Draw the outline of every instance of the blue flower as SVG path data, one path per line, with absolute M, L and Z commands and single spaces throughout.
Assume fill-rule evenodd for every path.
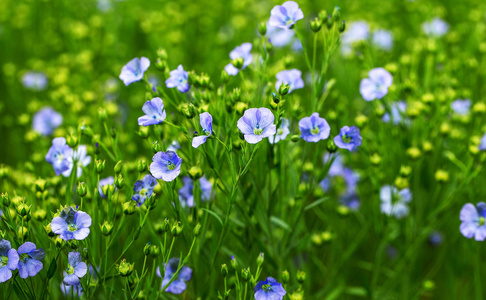
M 252 48 L 252 44 L 250 43 L 243 43 L 242 45 L 235 47 L 235 49 L 231 51 L 229 56 L 233 60 L 240 58 L 243 58 L 243 65 L 241 69 L 244 69 L 251 64 L 252 60 L 252 56 L 250 52 Z M 235 67 L 234 67 L 232 63 L 229 63 L 229 64 L 225 66 L 225 71 L 230 75 L 234 76 L 238 74 L 239 70 Z
M 286 292 L 283 287 L 281 283 L 278 283 L 275 279 L 271 277 L 267 277 L 266 280 L 258 282 L 254 289 L 255 295 L 254 293 L 255 300 L 282 300 Z
M 0 283 L 4 282 L 8 280 L 12 277 L 12 271 L 18 268 L 19 256 L 16 250 L 11 248 L 11 244 L 9 241 L 2 239 L 0 242 Z
M 134 58 L 123 67 L 119 76 L 119 78 L 123 81 L 126 86 L 134 82 L 140 81 L 143 77 L 145 71 L 149 68 L 150 64 L 149 58 L 144 57 L 139 58 Z
M 341 195 L 340 201 L 339 199 L 340 204 L 345 206 L 351 210 L 355 211 L 359 209 L 360 205 L 360 201 L 357 195 L 353 193 L 351 194 L 346 194 L 342 196 Z
M 304 87 L 304 82 L 301 77 L 301 71 L 296 69 L 292 69 L 290 70 L 286 70 L 279 72 L 276 76 L 277 80 L 276 85 L 276 90 L 280 90 L 279 89 L 283 82 L 283 84 L 289 84 L 290 87 L 288 93 L 290 94 L 293 90 L 298 89 L 300 89 Z
M 45 253 L 43 249 L 37 249 L 35 244 L 31 242 L 26 242 L 18 248 L 18 252 L 19 260 L 18 264 L 19 276 L 24 279 L 28 277 L 33 277 L 43 268 L 43 264 L 40 261 L 44 259 Z
M 440 246 L 443 242 L 443 240 L 444 238 L 442 233 L 438 231 L 433 231 L 429 236 L 429 242 L 432 246 L 436 247 Z
M 72 158 L 73 152 L 72 148 L 66 145 L 66 141 L 64 137 L 61 137 L 53 139 L 51 147 L 45 157 L 46 161 L 52 165 L 55 171 L 56 175 L 59 175 L 64 172 L 72 168 L 72 161 L 68 158 Z
M 182 93 L 186 93 L 190 88 L 190 86 L 188 82 L 188 74 L 189 73 L 184 70 L 182 65 L 179 65 L 177 69 L 170 72 L 170 78 L 169 78 L 165 81 L 167 88 L 172 88 L 177 87 L 178 90 Z
M 383 98 L 388 92 L 388 88 L 392 85 L 393 81 L 393 77 L 389 72 L 382 68 L 376 68 L 371 70 L 368 74 L 369 78 L 365 78 L 361 80 L 360 87 L 360 92 L 362 96 L 366 101 L 370 101 Z
M 61 125 L 63 120 L 62 115 L 53 110 L 51 107 L 45 107 L 36 113 L 33 119 L 33 127 L 34 131 L 42 135 L 47 136 L 52 134 L 55 129 Z
M 354 43 L 368 39 L 369 33 L 369 25 L 364 21 L 358 21 L 350 23 L 348 27 L 341 37 L 341 45 L 342 43 L 341 52 L 344 55 L 350 55 L 352 52 L 352 47 Z
M 167 182 L 173 181 L 181 172 L 181 168 L 182 158 L 178 157 L 176 153 L 172 151 L 168 151 L 166 152 L 157 152 L 153 157 L 153 161 L 150 166 L 150 171 L 153 176 L 158 179 L 161 179 Z
M 391 119 L 394 125 L 398 125 L 402 120 L 402 115 L 404 115 L 406 111 L 406 106 L 407 108 L 406 102 L 402 101 L 396 101 L 398 102 L 393 102 L 391 105 L 391 118 L 388 112 L 383 115 L 382 120 L 387 123 L 388 123 Z
M 355 126 L 350 127 L 346 126 L 345 126 L 340 130 L 340 134 L 334 137 L 334 142 L 336 146 L 342 149 L 346 149 L 350 151 L 354 151 L 355 150 L 362 144 L 362 140 L 359 129 Z
M 263 139 L 267 137 L 272 136 L 276 133 L 276 126 L 277 125 L 273 124 L 274 120 L 274 115 L 269 109 L 265 108 L 252 108 L 245 111 L 244 115 L 238 120 L 237 125 L 239 129 L 244 135 L 245 140 L 249 143 L 254 144 L 258 143 Z
M 356 192 L 357 185 L 360 179 L 360 174 L 348 167 L 345 167 L 342 161 L 342 156 L 338 155 L 333 162 L 328 172 L 328 176 L 321 181 L 320 185 L 323 190 L 327 192 L 331 186 L 331 180 L 334 180 L 334 178 L 342 178 L 346 186 L 345 187 L 344 194 L 349 195 L 355 194 Z M 326 154 L 324 158 L 324 163 L 326 165 L 330 158 L 330 154 Z
M 145 114 L 144 116 L 138 118 L 138 125 L 145 126 L 153 125 L 162 123 L 166 117 L 166 113 L 164 107 L 163 101 L 160 97 L 156 97 L 151 100 L 146 102 L 143 106 L 142 109 Z
M 272 26 L 268 23 L 267 24 L 267 31 L 266 35 L 268 38 L 270 43 L 275 47 L 282 47 L 288 45 L 293 39 L 296 31 L 283 29 L 278 27 Z
M 59 216 L 54 218 L 51 223 L 51 228 L 53 233 L 60 235 L 60 238 L 66 241 L 73 239 L 78 240 L 83 240 L 89 235 L 90 231 L 89 227 L 90 227 L 92 222 L 91 218 L 86 212 L 78 211 L 71 207 L 67 207 L 61 211 Z
M 485 133 L 481 139 L 480 144 L 478 148 L 480 148 L 478 149 L 482 151 L 486 150 L 486 135 Z
M 433 37 L 440 37 L 444 35 L 448 32 L 449 26 L 447 23 L 439 18 L 434 18 L 432 21 L 423 23 L 422 26 L 424 31 L 428 36 Z
M 204 112 L 199 115 L 200 117 L 200 124 L 203 129 L 202 130 L 202 135 L 197 136 L 193 138 L 192 145 L 192 147 L 197 148 L 202 144 L 206 142 L 207 138 L 212 135 L 213 131 L 212 126 L 212 117 L 208 112 Z
M 181 147 L 178 141 L 175 140 L 168 146 L 167 151 L 171 151 L 175 152 L 181 148 Z
M 74 295 L 76 295 L 80 298 L 83 291 L 81 285 L 76 286 L 72 286 L 66 285 L 63 283 L 61 283 L 61 290 L 64 295 L 70 297 L 71 293 L 71 289 L 75 289 L 73 291 Z M 109 0 L 105 0 L 107 1 Z
M 81 283 L 79 279 L 83 277 L 87 272 L 87 264 L 81 261 L 81 256 L 79 252 L 70 252 L 68 255 L 68 259 L 69 263 L 64 273 L 64 277 L 63 282 L 66 285 L 77 286 Z
M 85 145 L 79 145 L 77 149 L 73 151 L 73 155 L 68 157 L 67 160 L 68 158 L 69 169 L 63 172 L 63 176 L 68 177 L 69 177 L 72 171 L 74 165 L 74 161 L 76 161 L 77 167 L 77 177 L 79 178 L 82 174 L 82 168 L 87 166 L 91 161 L 91 157 L 87 155 L 87 149 Z
M 392 48 L 393 44 L 393 38 L 391 32 L 386 30 L 377 30 L 373 33 L 372 40 L 373 44 L 382 49 L 388 51 Z
M 467 99 L 463 100 L 456 100 L 451 103 L 451 107 L 452 109 L 456 114 L 461 116 L 466 115 L 469 113 L 470 108 L 471 104 L 471 100 Z
M 318 113 L 313 113 L 310 117 L 306 117 L 302 118 L 299 122 L 299 128 L 301 132 L 301 136 L 305 141 L 310 142 L 317 142 L 320 140 L 327 139 L 330 134 L 330 126 L 324 118 L 320 118 Z
M 184 185 L 179 191 L 179 198 L 181 202 L 182 206 L 194 207 L 195 206 L 193 194 L 194 186 L 193 181 L 188 177 L 184 177 L 183 180 Z M 211 197 L 212 185 L 203 175 L 199 180 L 201 191 L 201 201 L 209 201 Z
M 192 271 L 188 266 L 183 266 L 177 278 L 167 287 L 165 291 L 175 294 L 180 294 L 184 292 L 187 286 L 185 282 L 190 280 L 192 275 Z M 161 288 L 168 284 L 172 277 L 177 271 L 179 264 L 179 258 L 171 258 L 168 262 L 168 264 L 164 264 L 165 271 Z M 159 267 L 157 267 L 156 271 L 157 277 L 162 277 L 161 272 Z
M 408 188 L 403 189 L 399 191 L 394 187 L 388 186 L 390 185 L 386 185 L 381 188 L 380 194 L 381 204 L 381 211 L 387 215 L 396 217 L 401 218 L 407 215 L 409 211 L 407 204 L 412 200 L 412 194 Z
M 304 15 L 302 11 L 299 7 L 297 3 L 293 1 L 288 1 L 280 5 L 276 5 L 271 11 L 271 15 L 269 20 L 269 24 L 283 29 L 291 29 L 296 22 L 304 18 Z
M 465 204 L 462 208 L 460 212 L 460 221 L 461 219 L 460 231 L 464 237 L 469 238 L 474 237 L 476 241 L 484 241 L 486 238 L 486 226 L 485 222 L 486 218 L 486 205 L 484 202 L 480 202 L 475 206 L 470 203 Z
M 114 178 L 111 176 L 108 177 L 103 179 L 102 178 L 99 182 L 99 186 L 98 190 L 102 198 L 105 198 L 109 195 L 104 195 L 103 191 L 103 187 L 107 185 L 111 185 L 114 184 Z
M 152 195 L 153 191 L 153 190 L 157 184 L 156 180 L 152 175 L 148 174 L 147 175 L 146 174 L 142 180 L 137 180 L 134 186 L 134 194 L 131 199 L 137 202 L 137 206 L 141 206 L 145 201 L 148 198 Z
M 285 118 L 281 118 L 281 124 L 279 128 L 276 131 L 275 135 L 271 136 L 268 137 L 270 143 L 272 144 L 277 143 L 281 140 L 285 140 L 289 133 L 290 133 L 289 128 L 289 121 Z
M 47 85 L 47 78 L 45 74 L 41 72 L 37 72 L 31 71 L 23 75 L 22 80 L 22 84 L 23 84 L 25 88 L 35 91 L 41 91 L 45 89 Z

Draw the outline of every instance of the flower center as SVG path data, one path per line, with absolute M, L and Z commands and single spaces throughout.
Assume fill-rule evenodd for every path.
M 479 226 L 481 226 L 485 225 L 485 218 L 484 217 L 480 217 L 479 220 Z
M 169 170 L 174 170 L 175 169 L 175 165 L 171 162 L 168 162 L 167 166 Z
M 57 154 L 54 154 L 54 158 L 58 160 L 58 161 L 62 161 L 63 159 L 63 154 L 59 154 L 61 153 Z
M 71 223 L 70 225 L 69 223 L 68 230 L 68 231 L 73 232 L 77 230 L 78 229 L 76 225 Z
M 22 254 L 20 254 L 19 259 L 20 260 L 25 262 L 29 259 L 28 254 L 24 253 Z
M 72 267 L 72 266 L 68 264 L 67 269 L 66 267 L 66 272 L 69 276 L 70 275 L 74 273 L 74 267 Z
M 314 127 L 316 128 L 313 128 L 310 130 L 311 134 L 316 135 L 318 134 L 320 130 L 319 131 L 319 127 Z
M 351 141 L 351 137 L 347 134 L 344 134 L 342 137 L 343 142 L 348 143 Z
M 271 285 L 267 284 L 266 284 L 262 286 L 262 289 L 267 292 L 272 290 L 272 289 Z
M 141 189 L 139 193 L 141 195 L 139 196 L 146 197 L 148 194 L 148 190 L 146 188 L 142 188 L 144 189 Z
M 279 128 L 281 129 L 278 129 L 277 134 L 278 135 L 282 135 L 283 133 L 283 129 Z
M 210 136 L 211 132 L 208 130 L 203 129 L 203 133 L 207 136 Z
M 8 257 L 6 256 L 0 256 L 0 267 L 3 267 L 7 265 L 8 263 Z
M 289 26 L 293 24 L 294 22 L 291 18 L 287 16 L 285 22 L 286 25 Z

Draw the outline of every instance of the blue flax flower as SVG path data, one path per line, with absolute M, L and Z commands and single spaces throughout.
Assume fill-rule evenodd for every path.
M 346 30 L 341 37 L 341 51 L 342 55 L 347 56 L 352 54 L 352 46 L 356 43 L 368 39 L 369 33 L 370 31 L 368 23 L 365 21 L 358 21 L 350 23 Z
M 346 126 L 345 126 L 340 130 L 340 134 L 338 135 L 334 138 L 334 142 L 336 146 L 342 149 L 346 149 L 350 151 L 354 151 L 355 150 L 362 144 L 362 140 L 359 129 L 355 126 L 350 127 Z
M 8 280 L 12 277 L 12 271 L 18 268 L 19 256 L 16 250 L 11 248 L 11 243 L 3 238 L 0 242 L 0 283 L 4 282 Z
M 304 87 L 304 82 L 301 77 L 301 71 L 296 69 L 292 69 L 290 70 L 284 70 L 280 72 L 276 75 L 277 80 L 276 85 L 276 90 L 278 91 L 283 82 L 283 84 L 287 84 L 289 85 L 289 89 L 288 93 L 290 94 L 293 90 L 298 89 L 300 89 Z
M 43 72 L 38 72 L 30 71 L 23 75 L 22 79 L 22 83 L 25 88 L 35 91 L 40 91 L 44 90 L 47 86 L 48 81 L 46 76 Z
M 180 174 L 181 170 L 181 166 L 182 160 L 175 152 L 171 151 L 165 152 L 157 152 L 153 157 L 153 161 L 150 166 L 150 171 L 153 176 L 158 179 L 162 179 L 164 181 L 168 182 L 172 181 Z
M 399 218 L 405 217 L 409 211 L 409 207 L 406 205 L 412 200 L 412 195 L 409 189 L 407 188 L 398 191 L 397 188 L 386 185 L 381 188 L 380 194 L 381 204 L 381 211 L 387 215 L 392 216 Z
M 272 26 L 268 23 L 267 24 L 267 31 L 266 35 L 268 38 L 270 43 L 275 47 L 283 47 L 291 43 L 294 39 L 295 32 L 296 31 L 283 29 L 278 27 Z
M 330 126 L 324 118 L 320 118 L 318 113 L 313 113 L 310 117 L 306 117 L 302 118 L 299 122 L 299 128 L 301 132 L 301 136 L 305 141 L 310 142 L 317 142 L 320 140 L 327 139 L 330 134 Z
M 114 178 L 111 176 L 108 177 L 103 179 L 102 178 L 99 182 L 99 186 L 98 190 L 102 198 L 105 198 L 109 195 L 104 195 L 103 191 L 103 187 L 107 185 L 111 185 L 114 184 Z
M 475 206 L 470 203 L 465 204 L 462 208 L 460 212 L 460 221 L 461 219 L 460 231 L 465 238 L 470 238 L 474 237 L 476 241 L 484 241 L 486 238 L 486 205 L 484 202 L 480 202 Z
M 486 150 L 486 135 L 485 133 L 481 139 L 480 144 L 478 148 L 480 148 L 478 149 L 482 151 Z
M 33 277 L 43 268 L 43 264 L 40 261 L 44 259 L 45 253 L 43 249 L 37 249 L 35 244 L 31 242 L 26 242 L 18 248 L 18 252 L 19 260 L 18 264 L 19 276 L 24 279 L 28 277 Z
M 271 136 L 269 136 L 269 140 L 271 144 L 277 143 L 281 140 L 285 140 L 289 133 L 290 133 L 289 128 L 289 122 L 286 118 L 282 118 L 281 124 L 279 128 L 276 131 L 275 135 Z
M 87 149 L 85 145 L 79 145 L 77 149 L 73 151 L 73 155 L 69 157 L 68 156 L 69 169 L 63 172 L 63 176 L 68 177 L 69 177 L 71 173 L 74 166 L 74 161 L 76 161 L 77 165 L 77 174 L 76 174 L 78 178 L 82 175 L 82 168 L 87 166 L 91 161 L 91 157 L 87 155 Z
M 444 35 L 448 32 L 449 28 L 449 24 L 439 18 L 434 18 L 432 21 L 423 23 L 422 26 L 423 29 L 426 34 L 431 37 L 440 37 Z
M 386 30 L 377 30 L 373 33 L 372 40 L 373 44 L 382 49 L 383 50 L 387 51 L 391 50 L 391 49 L 393 45 L 393 37 L 391 32 Z
M 183 179 L 184 186 L 179 190 L 179 198 L 181 202 L 182 206 L 194 207 L 195 204 L 193 195 L 194 185 L 192 179 L 186 176 Z M 209 201 L 211 196 L 212 186 L 211 182 L 209 181 L 203 176 L 199 180 L 201 191 L 201 200 L 205 201 Z
M 394 125 L 398 125 L 402 120 L 402 115 L 404 115 L 407 107 L 406 102 L 402 101 L 396 101 L 398 102 L 393 102 L 391 105 L 391 117 L 388 112 L 383 115 L 382 120 L 387 123 L 388 123 L 391 119 Z
M 204 112 L 199 115 L 200 117 L 200 124 L 202 128 L 202 134 L 197 136 L 193 138 L 192 145 L 192 147 L 197 148 L 202 144 L 206 142 L 207 138 L 212 135 L 213 131 L 212 126 L 212 117 L 208 112 Z
M 471 104 L 471 100 L 468 99 L 462 100 L 459 99 L 452 102 L 451 105 L 452 110 L 458 115 L 463 116 L 463 115 L 467 115 L 469 112 Z
M 253 58 L 251 53 L 250 52 L 252 48 L 252 44 L 250 43 L 243 43 L 242 45 L 235 47 L 235 49 L 231 51 L 229 56 L 233 60 L 240 58 L 244 59 L 243 60 L 243 65 L 241 69 L 244 69 L 251 64 Z M 234 76 L 238 74 L 239 70 L 235 67 L 234 67 L 232 63 L 229 63 L 229 64 L 225 66 L 225 71 L 230 75 Z
M 82 262 L 80 252 L 70 252 L 68 255 L 68 265 L 64 273 L 64 277 L 63 282 L 66 285 L 77 286 L 80 284 L 80 280 L 87 272 L 87 267 L 86 263 Z
M 366 101 L 370 101 L 383 98 L 388 92 L 388 88 L 393 84 L 393 78 L 391 74 L 383 68 L 376 68 L 371 70 L 368 74 L 369 78 L 365 78 L 361 80 L 360 87 L 360 92 L 362 96 Z
M 72 158 L 73 152 L 72 148 L 66 145 L 66 141 L 64 137 L 61 137 L 53 139 L 51 147 L 45 157 L 46 161 L 52 165 L 55 171 L 56 175 L 59 175 L 73 167 L 72 166 L 72 161 L 69 160 L 69 158 Z
M 351 210 L 354 211 L 358 210 L 360 206 L 360 201 L 357 195 L 355 194 L 346 194 L 342 196 L 341 195 L 340 201 L 339 199 L 340 204 L 345 206 Z
M 33 127 L 34 131 L 42 135 L 47 136 L 52 134 L 55 129 L 61 125 L 63 120 L 62 115 L 53 110 L 51 107 L 45 107 L 36 113 L 33 118 Z
M 177 69 L 170 71 L 170 77 L 165 81 L 167 88 L 172 88 L 177 87 L 178 91 L 182 93 L 186 93 L 190 88 L 190 86 L 188 82 L 188 72 L 184 70 L 182 65 L 179 65 Z
M 67 207 L 61 211 L 59 216 L 54 218 L 51 223 L 51 228 L 53 233 L 60 235 L 60 238 L 66 241 L 73 239 L 78 240 L 83 240 L 89 235 L 90 231 L 89 227 L 91 226 L 92 220 L 90 216 L 86 213 L 75 209 L 71 207 Z
M 137 202 L 137 206 L 141 206 L 146 200 L 148 198 L 152 195 L 153 191 L 153 190 L 157 184 L 156 180 L 152 175 L 148 174 L 147 175 L 146 174 L 142 180 L 137 180 L 134 186 L 134 194 L 131 199 Z
M 153 125 L 162 123 L 166 117 L 166 113 L 164 107 L 163 101 L 160 97 L 156 97 L 151 100 L 146 102 L 143 106 L 142 109 L 145 114 L 144 116 L 138 118 L 138 125 L 145 126 Z
M 303 19 L 304 15 L 302 11 L 299 7 L 297 3 L 293 1 L 288 1 L 280 5 L 276 5 L 271 11 L 271 15 L 269 20 L 269 24 L 283 29 L 289 29 L 299 20 Z
M 282 300 L 286 292 L 283 287 L 281 283 L 278 283 L 275 279 L 271 277 L 267 277 L 266 280 L 258 282 L 254 289 L 255 295 L 254 293 L 255 300 Z
M 244 135 L 245 140 L 249 143 L 254 144 L 258 143 L 263 139 L 267 137 L 272 136 L 276 133 L 276 126 L 277 125 L 273 124 L 275 118 L 273 114 L 269 109 L 265 108 L 252 108 L 245 111 L 244 115 L 238 120 L 237 125 L 239 129 Z
M 185 282 L 190 280 L 192 275 L 192 271 L 188 266 L 183 266 L 177 278 L 167 287 L 165 291 L 175 294 L 180 294 L 184 292 L 187 286 Z M 165 271 L 161 288 L 168 284 L 172 277 L 177 271 L 179 264 L 179 258 L 171 258 L 168 262 L 168 264 L 164 264 Z M 156 272 L 157 276 L 162 278 L 161 271 L 159 267 L 157 267 Z
M 71 289 L 75 289 L 73 291 L 74 295 L 76 295 L 80 298 L 83 291 L 81 285 L 75 286 L 66 285 L 63 283 L 61 283 L 61 290 L 65 297 L 69 297 L 73 294 L 71 294 Z
M 134 58 L 123 67 L 119 76 L 119 78 L 123 81 L 126 86 L 134 82 L 140 81 L 143 77 L 145 71 L 149 68 L 150 64 L 149 58 L 144 57 L 139 58 Z

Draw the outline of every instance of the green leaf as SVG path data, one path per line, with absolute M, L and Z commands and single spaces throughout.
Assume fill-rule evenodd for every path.
M 284 229 L 288 231 L 290 231 L 290 227 L 287 223 L 280 219 L 274 216 L 271 216 L 270 219 L 271 222 L 278 226 L 283 228 Z
M 213 216 L 218 220 L 222 227 L 223 226 L 224 226 L 222 219 L 218 216 L 215 212 L 205 208 L 202 208 L 203 210 L 207 212 Z
M 326 201 L 330 198 L 328 197 L 323 197 L 325 198 L 321 198 L 313 202 L 305 207 L 304 210 L 306 211 Z

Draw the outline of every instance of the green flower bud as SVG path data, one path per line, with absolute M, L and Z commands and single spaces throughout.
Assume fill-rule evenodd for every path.
M 83 248 L 83 251 L 82 249 L 81 254 L 84 260 L 88 261 L 89 259 L 89 252 L 88 248 Z
M 330 29 L 333 27 L 334 23 L 334 22 L 331 15 L 329 15 L 326 20 L 326 26 L 329 30 Z
M 340 19 L 341 15 L 340 8 L 337 6 L 336 5 L 333 11 L 332 16 L 332 17 L 334 21 L 338 21 Z
M 282 272 L 281 279 L 283 283 L 287 283 L 289 281 L 290 277 L 289 272 L 286 270 L 285 270 Z
M 74 250 L 78 248 L 78 246 L 79 242 L 76 240 L 72 239 L 68 241 L 67 240 L 66 244 L 70 249 Z
M 261 266 L 263 264 L 264 260 L 264 254 L 262 251 L 259 256 L 257 258 L 257 266 Z
M 148 198 L 147 203 L 149 209 L 152 210 L 155 208 L 156 208 L 157 202 L 156 193 L 154 193 Z
M 17 229 L 17 234 L 18 238 L 23 240 L 27 237 L 29 232 L 27 228 L 23 226 L 19 226 L 18 231 Z
M 412 167 L 407 165 L 402 165 L 400 168 L 399 172 L 400 176 L 405 177 L 409 176 L 412 172 Z
M 154 141 L 152 144 L 152 150 L 154 154 L 160 151 L 162 151 L 162 147 L 161 146 L 158 142 L 159 141 Z
M 149 133 L 149 126 L 139 126 L 139 130 L 137 132 L 138 135 L 142 138 L 146 139 L 148 137 Z
M 22 204 L 18 205 L 16 209 L 18 214 L 22 217 L 23 217 L 29 214 L 31 209 L 31 206 L 26 205 L 25 203 L 20 203 Z
M 163 228 L 164 232 L 168 232 L 170 229 L 170 223 L 169 219 L 165 218 L 163 224 Z
M 282 82 L 282 83 L 279 88 L 278 93 L 282 96 L 286 95 L 287 94 L 288 94 L 290 87 L 291 86 L 287 83 Z
M 374 165 L 376 166 L 380 164 L 381 162 L 381 158 L 379 154 L 377 153 L 375 153 L 370 156 L 370 162 Z
M 149 256 L 150 254 L 151 243 L 149 241 L 145 246 L 143 250 L 145 256 Z
M 76 135 L 71 132 L 66 138 L 66 142 L 71 148 L 75 148 L 78 144 L 78 139 Z
M 333 153 L 337 151 L 337 147 L 334 142 L 333 140 L 329 140 L 327 143 L 327 151 L 328 149 L 329 153 Z
M 123 164 L 121 160 L 119 161 L 118 161 L 114 168 L 115 175 L 116 174 L 120 174 L 122 172 Z
M 104 160 L 96 160 L 96 170 L 98 174 L 102 173 L 104 171 L 105 167 L 105 165 L 106 161 Z
M 8 194 L 9 193 L 2 193 L 1 195 L 2 203 L 5 208 L 8 208 L 10 206 L 11 202 L 10 198 Z
M 124 259 L 119 263 L 121 264 L 117 264 L 115 267 L 117 271 L 122 277 L 126 277 L 132 274 L 134 268 L 134 264 L 135 263 L 131 264 L 127 262 L 126 263 L 126 259 Z
M 107 221 L 105 221 L 100 227 L 101 233 L 105 236 L 109 236 L 111 233 L 113 229 L 113 224 L 111 222 Z
M 35 187 L 36 191 L 44 192 L 43 191 L 45 190 L 47 182 L 45 181 L 47 180 L 41 179 L 37 179 L 35 182 Z
M 168 66 L 167 61 L 160 59 L 162 58 L 157 58 L 155 63 L 155 67 L 158 71 L 163 72 L 168 69 Z
M 59 235 L 56 238 L 55 236 L 54 242 L 56 247 L 58 248 L 65 247 L 63 246 L 67 243 L 62 239 L 61 239 Z
M 241 69 L 243 67 L 244 63 L 244 59 L 242 57 L 238 57 L 238 58 L 232 60 L 231 62 L 234 67 L 238 69 Z
M 123 209 L 123 213 L 126 215 L 130 215 L 134 214 L 137 208 L 135 202 L 133 201 L 129 201 L 124 203 L 123 203 L 122 207 Z
M 258 26 L 258 31 L 262 37 L 265 36 L 265 35 L 267 31 L 267 26 L 266 22 L 260 22 Z
M 141 173 L 145 172 L 147 169 L 147 164 L 145 159 L 142 159 L 138 161 L 138 171 Z
M 191 179 L 195 181 L 202 177 L 203 173 L 202 169 L 198 166 L 194 166 L 189 169 L 188 173 Z
M 157 54 L 157 58 L 159 58 L 163 60 L 167 60 L 168 57 L 167 52 L 164 48 L 159 48 L 156 53 Z
M 436 171 L 435 175 L 435 179 L 440 183 L 444 183 L 449 181 L 449 173 L 447 171 L 439 169 L 439 170 Z
M 115 186 L 119 189 L 122 189 L 124 185 L 124 178 L 121 174 L 117 174 L 119 175 L 115 177 L 115 181 L 114 182 Z
M 328 14 L 326 10 L 321 10 L 318 15 L 318 18 L 322 20 L 325 20 L 328 16 Z
M 248 282 L 249 278 L 250 280 L 251 272 L 250 274 L 250 269 L 249 267 L 247 268 L 242 269 L 241 274 L 242 278 L 244 282 Z
M 227 276 L 228 272 L 228 268 L 226 264 L 222 264 L 221 269 L 221 273 L 224 279 Z
M 83 124 L 79 127 L 79 129 L 82 135 L 88 136 L 89 137 L 93 137 L 94 133 L 92 129 L 90 129 L 92 128 Z
M 236 260 L 232 254 L 231 259 L 231 261 L 230 262 L 233 269 L 236 270 L 238 266 L 238 264 Z
M 235 88 L 234 88 L 230 98 L 233 103 L 239 101 L 241 96 L 241 90 L 237 87 Z
M 200 234 L 201 226 L 199 223 L 194 227 L 193 232 L 194 236 L 198 237 Z
M 300 141 L 300 136 L 298 135 L 292 135 L 290 138 L 291 141 L 295 143 L 296 142 Z
M 98 110 L 98 113 L 100 120 L 105 121 L 107 117 L 107 113 L 105 108 L 100 107 Z
M 87 193 L 87 188 L 85 183 L 83 182 L 79 182 L 78 185 L 77 190 L 77 194 L 81 197 L 85 197 Z
M 224 84 L 228 83 L 229 79 L 229 76 L 227 72 L 225 71 L 227 70 L 223 70 L 221 73 L 221 80 L 223 84 Z
M 156 258 L 159 256 L 160 252 L 160 248 L 156 245 L 151 245 L 150 250 L 150 256 L 155 259 Z
M 49 237 L 53 237 L 57 235 L 56 234 L 52 232 L 51 225 L 50 223 L 44 226 L 45 231 Z
M 311 30 L 315 33 L 319 32 L 322 26 L 322 20 L 316 17 L 312 20 L 309 21 Z
M 268 54 L 272 52 L 274 48 L 273 44 L 271 42 L 267 42 L 264 44 L 265 52 Z
M 303 271 L 298 270 L 296 275 L 297 281 L 301 284 L 305 281 L 306 277 L 306 273 Z
M 183 227 L 180 222 L 176 221 L 173 225 L 171 231 L 172 235 L 175 237 L 179 236 L 182 232 L 183 231 Z
M 46 210 L 42 209 L 37 209 L 33 214 L 34 218 L 38 221 L 41 222 L 45 220 L 47 215 L 47 214 Z

